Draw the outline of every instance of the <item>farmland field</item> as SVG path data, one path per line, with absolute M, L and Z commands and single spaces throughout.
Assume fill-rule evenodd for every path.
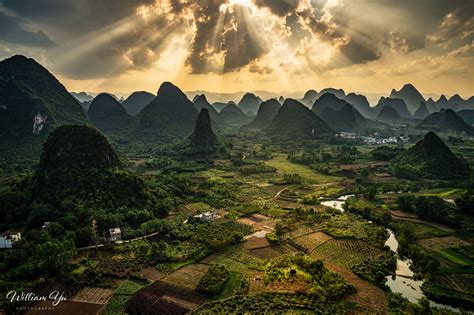
M 113 295 L 108 302 L 106 306 L 103 314 L 106 315 L 120 314 L 125 312 L 125 308 L 127 303 L 133 295 L 139 290 L 144 287 L 145 284 L 134 281 L 129 280 L 125 280 L 122 284 L 113 294 Z
M 295 239 L 296 242 L 306 247 L 309 251 L 310 252 L 312 252 L 315 248 L 333 238 L 323 232 L 316 232 L 314 233 L 309 234 L 302 236 L 301 236 Z
M 349 269 L 354 266 L 361 263 L 368 257 L 376 257 L 382 253 L 381 250 L 363 241 L 357 240 L 349 240 L 331 239 L 317 247 L 310 254 L 310 256 L 316 259 L 322 259 L 326 261 L 330 261 L 335 264 Z
M 190 264 L 192 265 L 187 265 L 183 267 L 168 275 L 161 279 L 161 281 L 166 282 L 172 284 L 177 284 L 180 286 L 193 290 L 195 289 L 200 279 L 206 272 L 209 266 L 204 264 Z
M 308 183 L 317 184 L 321 184 L 328 183 L 340 180 L 340 178 L 333 176 L 329 176 L 317 173 L 309 167 L 302 165 L 292 163 L 288 161 L 286 155 L 282 154 L 275 154 L 271 160 L 265 161 L 268 165 L 276 168 L 279 175 L 288 174 L 298 174 Z

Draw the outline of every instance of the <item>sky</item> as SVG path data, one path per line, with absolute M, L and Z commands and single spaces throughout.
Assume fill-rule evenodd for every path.
M 457 93 L 464 97 L 474 95 L 474 0 L 196 0 L 0 0 L 0 61 L 17 53 L 34 58 L 46 67 L 71 91 L 127 93 L 137 90 L 156 92 L 162 81 L 171 81 L 184 90 L 204 90 L 216 92 L 263 90 L 271 92 L 317 90 L 327 87 L 343 88 L 347 91 L 373 93 L 382 92 L 389 93 L 393 87 L 398 89 L 406 83 L 413 83 L 421 92 L 451 95 Z

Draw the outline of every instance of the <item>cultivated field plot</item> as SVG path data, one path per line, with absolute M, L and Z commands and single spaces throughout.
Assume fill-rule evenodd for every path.
M 344 240 L 336 239 L 331 239 L 317 247 L 314 251 L 310 253 L 311 258 L 321 259 L 330 261 L 335 264 L 349 269 L 354 266 L 362 262 L 369 257 L 378 257 L 382 252 L 381 250 L 361 240 L 352 240 L 348 239 Z
M 192 265 L 187 265 L 164 277 L 161 281 L 166 282 L 172 284 L 178 284 L 183 287 L 193 290 L 195 289 L 201 277 L 205 274 L 209 267 L 209 265 L 201 264 L 190 264 Z
M 244 224 L 246 224 L 252 226 L 256 231 L 263 230 L 269 230 L 269 231 L 273 230 L 275 226 L 275 222 L 272 218 L 259 214 L 252 214 L 252 215 L 238 219 L 237 222 Z
M 434 282 L 439 286 L 449 289 L 469 294 L 473 294 L 474 290 L 474 275 L 470 274 L 453 274 L 451 275 L 438 275 L 434 277 Z
M 282 235 L 282 239 L 287 239 L 292 238 L 290 239 L 295 239 L 302 236 L 316 232 L 318 230 L 314 227 L 308 226 L 306 225 L 304 225 L 285 233 Z
M 471 243 L 465 241 L 460 238 L 453 236 L 446 236 L 444 237 L 438 237 L 423 239 L 418 241 L 419 244 L 427 249 L 432 250 L 446 249 L 450 247 L 469 246 L 470 244 Z
M 99 304 L 106 304 L 115 291 L 111 289 L 97 288 L 90 287 L 86 287 L 82 289 L 69 300 L 73 301 L 90 303 Z
M 239 262 L 247 265 L 260 266 L 264 264 L 265 262 L 264 260 L 251 254 L 245 250 L 240 248 L 241 247 L 232 247 L 224 252 L 224 256 Z
M 302 245 L 306 247 L 310 252 L 314 250 L 315 248 L 333 238 L 323 232 L 316 232 L 314 233 L 308 234 L 294 239 L 295 242 Z
M 156 281 L 155 283 L 139 291 L 133 296 L 128 305 L 126 310 L 128 313 L 141 314 L 145 313 L 148 314 L 184 314 L 196 308 L 205 302 L 207 298 L 206 296 L 196 291 L 184 287 L 161 281 Z
M 255 249 L 249 250 L 249 253 L 254 256 L 263 259 L 272 259 L 285 254 L 296 252 L 296 250 L 292 248 L 292 247 L 285 244 L 281 244 L 281 245 L 274 246 L 270 246 L 262 248 Z
M 240 247 L 247 250 L 261 248 L 271 246 L 271 245 L 268 240 L 264 237 L 260 237 L 252 236 L 248 238 L 247 241 L 241 244 Z
M 143 268 L 140 272 L 148 279 L 154 281 L 162 279 L 167 273 L 158 271 L 156 268 L 152 267 L 146 267 L 148 268 Z
M 332 182 L 340 180 L 340 177 L 330 176 L 317 173 L 309 167 L 304 165 L 296 164 L 289 162 L 286 154 L 274 154 L 272 159 L 265 162 L 267 165 L 277 168 L 277 175 L 283 176 L 283 174 L 299 174 L 303 179 L 309 183 L 325 183 Z

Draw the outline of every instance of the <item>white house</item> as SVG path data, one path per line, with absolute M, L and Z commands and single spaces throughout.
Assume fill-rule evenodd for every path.
M 12 248 L 13 243 L 18 242 L 21 238 L 21 231 L 17 230 L 10 230 L 0 234 L 0 248 Z
M 216 212 L 209 211 L 201 214 L 195 215 L 194 217 L 210 221 L 216 219 L 220 217 L 218 213 Z
M 118 228 L 109 229 L 109 235 L 110 233 L 109 240 L 113 242 L 121 240 L 121 229 L 117 227 Z

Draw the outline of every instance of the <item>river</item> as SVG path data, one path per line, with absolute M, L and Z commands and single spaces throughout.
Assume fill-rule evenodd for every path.
M 395 275 L 387 276 L 386 284 L 390 288 L 392 292 L 400 293 L 411 302 L 417 303 L 419 299 L 425 297 L 421 289 L 424 280 L 413 280 L 414 273 L 410 268 L 412 262 L 408 259 L 401 259 L 398 253 L 398 248 L 399 244 L 394 233 L 390 229 L 385 228 L 389 235 L 389 237 L 385 243 L 389 248 L 397 254 L 397 266 Z M 347 199 L 355 195 L 343 195 L 336 199 L 321 202 L 322 205 L 337 209 L 344 213 L 344 205 Z M 460 310 L 450 306 L 437 303 L 430 300 L 430 306 L 442 309 L 448 309 L 448 310 L 460 313 Z

